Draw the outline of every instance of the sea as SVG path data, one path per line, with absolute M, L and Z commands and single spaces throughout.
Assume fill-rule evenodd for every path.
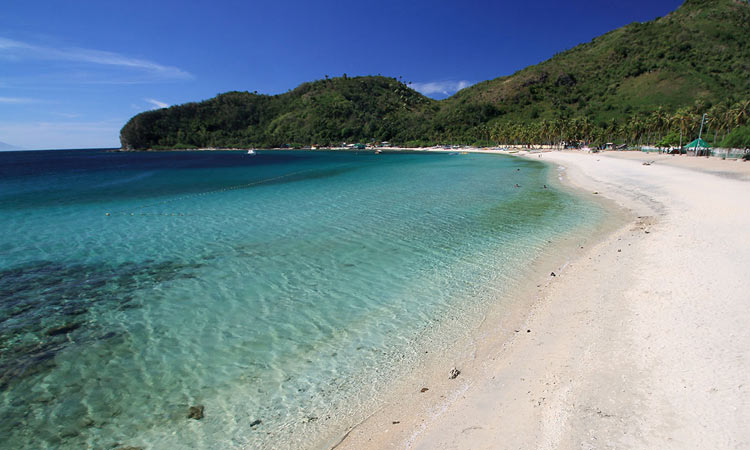
M 258 151 L 255 156 L 239 151 L 119 152 L 103 150 L 0 152 L 0 449 L 60 449 L 140 447 L 146 449 L 239 449 L 328 448 L 379 406 L 393 381 L 420 363 L 427 351 L 435 356 L 475 328 L 479 318 L 529 278 L 530 263 L 559 240 L 592 232 L 607 216 L 602 207 L 566 190 L 557 180 L 561 168 L 535 160 L 500 155 L 416 152 L 320 151 Z

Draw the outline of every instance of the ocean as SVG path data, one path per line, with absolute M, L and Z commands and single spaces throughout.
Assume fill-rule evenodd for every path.
M 0 153 L 0 432 L 0 448 L 57 449 L 137 447 L 161 449 L 194 448 L 324 448 L 376 408 L 393 380 L 419 362 L 426 351 L 439 352 L 466 334 L 481 316 L 527 278 L 530 262 L 562 237 L 595 229 L 606 215 L 601 207 L 571 194 L 555 183 L 557 167 L 510 156 L 413 152 L 259 151 L 255 157 L 237 151 L 129 153 L 89 150 Z M 201 405 L 203 418 L 188 418 L 191 408 Z

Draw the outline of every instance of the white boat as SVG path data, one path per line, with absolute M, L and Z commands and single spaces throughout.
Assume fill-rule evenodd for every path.
M 248 150 L 247 154 L 250 155 L 256 155 L 256 154 L 255 150 L 251 149 L 249 150 Z

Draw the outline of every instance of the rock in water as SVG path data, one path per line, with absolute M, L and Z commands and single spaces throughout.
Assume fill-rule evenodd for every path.
M 190 419 L 201 420 L 204 416 L 204 406 L 202 405 L 194 405 L 196 406 L 191 406 L 189 409 L 188 418 Z
M 261 424 L 263 422 L 259 419 L 257 419 L 250 423 L 250 427 L 252 428 Z
M 73 323 L 71 324 L 67 324 L 48 330 L 47 333 L 48 336 L 55 336 L 63 334 L 67 334 L 81 327 L 82 323 Z
M 455 367 L 450 370 L 450 374 L 449 379 L 455 379 L 461 372 Z

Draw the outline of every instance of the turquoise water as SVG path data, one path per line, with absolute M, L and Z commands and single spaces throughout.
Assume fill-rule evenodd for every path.
M 555 188 L 542 189 L 553 169 L 535 161 L 491 155 L 457 155 L 418 153 L 260 152 L 255 158 L 240 152 L 114 153 L 101 151 L 0 153 L 0 448 L 114 448 L 127 445 L 149 448 L 299 448 L 325 446 L 372 410 L 391 379 L 411 366 L 428 350 L 435 352 L 463 334 L 472 321 L 521 280 L 528 263 L 548 245 L 570 230 L 596 226 L 604 211 Z M 204 404 L 205 417 L 199 421 L 186 418 L 191 405 Z

